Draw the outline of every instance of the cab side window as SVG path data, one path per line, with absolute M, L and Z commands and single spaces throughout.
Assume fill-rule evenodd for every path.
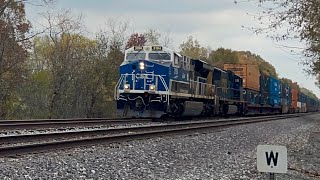
M 174 65 L 179 65 L 179 56 L 175 55 L 174 56 Z

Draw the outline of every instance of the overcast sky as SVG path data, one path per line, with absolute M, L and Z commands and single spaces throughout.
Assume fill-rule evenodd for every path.
M 116 18 L 130 21 L 131 25 L 131 31 L 143 33 L 148 29 L 155 29 L 164 33 L 169 33 L 173 41 L 171 47 L 179 51 L 179 46 L 188 36 L 192 36 L 199 41 L 202 46 L 210 46 L 213 50 L 220 47 L 229 48 L 235 50 L 250 51 L 259 55 L 275 67 L 280 77 L 285 77 L 297 81 L 299 85 L 303 86 L 311 90 L 320 98 L 320 90 L 314 85 L 315 79 L 309 76 L 304 73 L 303 66 L 299 64 L 301 57 L 288 54 L 289 49 L 282 48 L 264 35 L 257 35 L 243 27 L 252 27 L 257 24 L 252 15 L 257 13 L 257 6 L 244 0 L 240 0 L 240 3 L 234 5 L 234 0 L 157 0 L 65 0 L 58 0 L 53 9 L 71 9 L 75 14 L 82 13 L 84 16 L 84 22 L 89 32 L 94 33 L 105 24 L 108 18 Z M 27 6 L 27 16 L 33 21 L 39 21 L 37 14 L 43 10 L 40 8 Z M 286 42 L 292 45 L 299 45 L 294 42 Z

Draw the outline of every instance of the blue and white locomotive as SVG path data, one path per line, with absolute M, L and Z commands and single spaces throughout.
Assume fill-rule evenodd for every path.
M 117 112 L 119 116 L 128 117 L 147 117 L 158 118 L 164 115 L 175 117 L 223 114 L 243 113 L 244 109 L 242 93 L 242 78 L 229 71 L 225 71 L 212 66 L 205 62 L 200 60 L 194 60 L 186 56 L 181 55 L 173 50 L 160 46 L 137 46 L 126 50 L 124 62 L 120 65 L 120 77 L 115 89 L 115 99 L 117 103 Z

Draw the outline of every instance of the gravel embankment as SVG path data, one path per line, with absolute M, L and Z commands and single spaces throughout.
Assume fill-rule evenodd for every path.
M 79 148 L 48 153 L 29 155 L 13 158 L 0 158 L 0 179 L 114 179 L 265 179 L 263 174 L 256 171 L 256 148 L 258 144 L 266 144 L 283 145 L 288 148 L 289 159 L 289 168 L 298 170 L 289 170 L 287 175 L 277 175 L 277 179 L 316 179 L 320 177 L 314 177 L 306 172 L 320 172 L 320 145 L 319 141 L 320 123 L 320 119 L 319 114 L 306 117 L 237 126 L 225 129 L 219 131 L 215 130 L 203 132 L 199 132 L 192 135 L 178 135 L 170 137 L 155 138 L 108 145 L 99 145 L 86 148 Z

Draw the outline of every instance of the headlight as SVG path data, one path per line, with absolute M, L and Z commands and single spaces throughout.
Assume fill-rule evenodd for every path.
M 129 84 L 125 84 L 124 86 L 124 90 L 128 90 L 126 91 L 130 90 L 130 85 Z
M 144 70 L 145 69 L 145 65 L 144 62 L 140 62 L 139 64 L 139 68 L 140 70 Z
M 155 91 L 156 87 L 155 85 L 150 85 L 149 88 L 149 90 L 154 91 Z

